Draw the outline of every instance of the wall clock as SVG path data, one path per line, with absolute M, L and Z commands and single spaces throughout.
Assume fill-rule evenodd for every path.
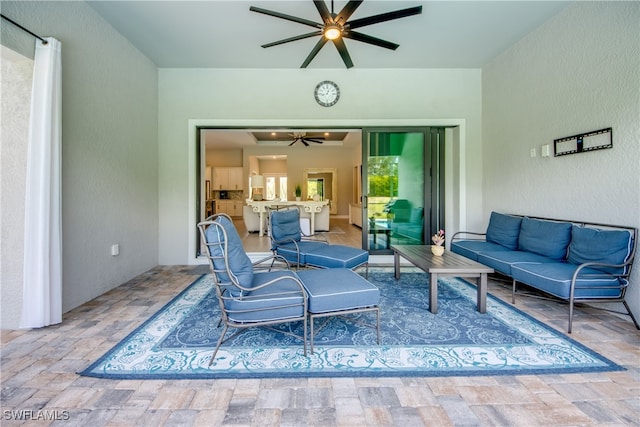
M 334 105 L 338 102 L 340 96 L 340 92 L 339 88 L 337 84 L 331 81 L 322 81 L 315 87 L 314 94 L 315 99 L 320 106 L 326 107 L 330 107 Z

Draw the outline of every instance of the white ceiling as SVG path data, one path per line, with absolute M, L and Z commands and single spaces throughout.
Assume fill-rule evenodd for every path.
M 264 49 L 259 45 L 312 31 L 311 27 L 249 11 L 251 5 L 315 21 L 321 22 L 317 11 L 311 0 L 268 1 L 264 0 L 202 1 L 99 1 L 89 0 L 89 4 L 107 21 L 159 67 L 252 68 L 299 68 L 317 41 L 315 37 Z M 362 33 L 397 43 L 401 46 L 393 51 L 350 40 L 345 41 L 356 68 L 480 68 L 489 60 L 510 46 L 564 8 L 569 2 L 561 1 L 409 1 L 365 0 L 351 17 L 355 19 L 419 5 L 423 6 L 423 14 L 359 28 Z M 308 68 L 344 68 L 341 58 L 332 44 L 328 42 Z M 335 12 L 339 11 L 347 2 L 335 1 Z
M 311 27 L 249 11 L 252 5 L 286 14 L 321 22 L 318 12 L 311 0 L 268 1 L 264 0 L 154 1 L 98 1 L 88 0 L 89 4 L 108 22 L 160 68 L 247 68 L 298 69 L 318 40 L 314 37 L 264 49 L 260 45 L 312 31 Z M 479 68 L 568 5 L 567 1 L 413 1 L 365 0 L 350 18 L 355 19 L 419 5 L 423 6 L 422 14 L 360 28 L 359 32 L 400 44 L 399 48 L 393 51 L 350 40 L 344 40 L 356 68 Z M 214 139 L 216 149 L 240 148 L 257 144 L 249 131 L 205 131 L 206 146 Z M 342 60 L 333 45 L 328 42 L 308 67 L 344 69 Z M 334 2 L 334 9 L 337 13 L 347 2 L 343 0 Z M 359 132 L 347 139 L 358 140 Z M 327 6 L 331 9 L 331 0 L 326 0 Z

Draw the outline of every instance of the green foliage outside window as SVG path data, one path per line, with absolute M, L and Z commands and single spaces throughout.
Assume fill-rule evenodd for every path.
M 369 187 L 368 198 L 368 212 L 370 217 L 382 218 L 387 214 L 383 212 L 384 205 L 390 200 L 398 195 L 398 156 L 377 156 L 369 159 L 368 170 L 368 183 Z

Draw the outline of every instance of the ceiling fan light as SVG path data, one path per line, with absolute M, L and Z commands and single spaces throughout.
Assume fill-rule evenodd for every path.
M 341 36 L 341 32 L 340 28 L 336 25 L 329 25 L 325 27 L 324 34 L 325 38 L 329 40 L 334 40 L 340 37 Z

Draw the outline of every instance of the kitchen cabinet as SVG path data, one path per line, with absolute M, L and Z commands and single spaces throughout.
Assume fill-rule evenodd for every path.
M 213 190 L 243 190 L 243 178 L 242 180 L 243 171 L 243 167 L 215 167 L 213 170 Z
M 227 200 L 216 200 L 216 213 L 224 213 L 232 217 L 241 217 L 242 215 L 244 203 L 243 201 Z

